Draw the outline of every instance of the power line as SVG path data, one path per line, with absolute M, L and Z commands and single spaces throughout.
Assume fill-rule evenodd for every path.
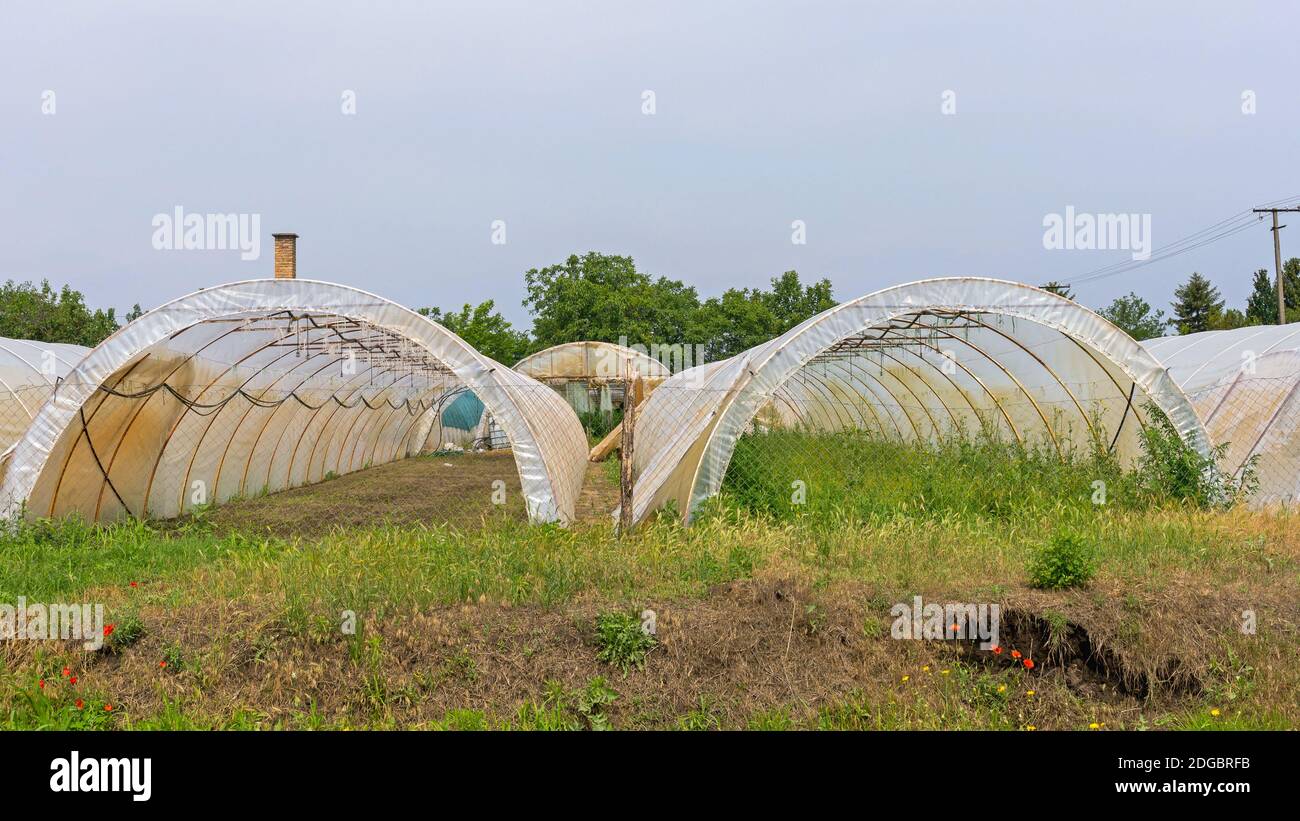
M 1221 240 L 1261 224 L 1262 217 L 1256 215 L 1255 209 L 1248 209 L 1237 213 L 1156 250 L 1146 259 L 1123 261 L 1092 270 L 1071 278 L 1068 284 L 1072 286 L 1094 281 L 1127 272 L 1181 255 Z M 1294 195 L 1267 203 L 1261 210 L 1271 210 L 1275 205 L 1281 210 L 1289 210 L 1281 206 L 1300 202 L 1300 195 Z

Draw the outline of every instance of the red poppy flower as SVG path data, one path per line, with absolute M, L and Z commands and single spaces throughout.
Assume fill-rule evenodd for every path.
M 38 681 L 38 687 L 42 689 L 44 689 L 45 685 L 45 683 L 43 679 L 39 680 Z
M 66 667 L 64 667 L 62 673 L 63 676 L 66 677 L 70 675 L 70 668 Z
M 1011 657 L 1015 659 L 1021 658 L 1021 653 L 1017 650 L 1013 650 L 1011 653 Z
M 134 581 L 130 581 L 130 587 L 135 588 L 139 587 L 138 586 L 138 582 Z
M 84 699 L 76 699 L 75 705 L 77 709 L 82 709 L 84 706 Z
M 167 661 L 163 660 L 159 662 L 159 667 L 164 669 L 167 665 Z
M 1001 654 L 1003 650 L 1004 649 L 1000 646 L 996 646 L 992 648 L 992 652 L 995 654 Z
M 104 710 L 108 712 L 111 712 L 113 708 L 111 704 L 106 703 L 104 706 Z
M 106 637 L 112 634 L 115 628 L 114 624 L 106 624 L 103 629 L 103 635 Z
M 71 676 L 69 682 L 74 685 L 78 682 L 76 681 L 78 680 L 76 676 Z
M 1024 667 L 1027 669 L 1033 669 L 1035 665 L 1032 659 L 1025 659 L 1023 662 Z

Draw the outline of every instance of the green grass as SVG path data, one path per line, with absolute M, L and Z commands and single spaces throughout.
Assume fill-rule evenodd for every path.
M 398 726 L 396 705 L 421 698 L 418 689 L 475 692 L 490 678 L 492 660 L 474 656 L 471 638 L 457 636 L 435 663 L 403 680 L 392 676 L 389 639 L 371 626 L 427 609 L 475 602 L 562 609 L 595 603 L 580 620 L 584 655 L 613 665 L 625 679 L 549 682 L 532 698 L 484 707 L 479 699 L 424 719 L 430 729 L 598 729 L 621 726 L 778 729 L 1023 728 L 1052 720 L 1051 712 L 1035 712 L 1009 673 L 951 665 L 951 675 L 913 673 L 908 682 L 863 681 L 860 690 L 810 703 L 766 703 L 740 715 L 729 699 L 695 695 L 670 711 L 638 704 L 616 691 L 656 673 L 660 655 L 635 616 L 647 603 L 702 598 L 724 583 L 756 577 L 794 579 L 817 591 L 845 582 L 876 593 L 850 627 L 856 641 L 889 642 L 888 605 L 916 594 L 970 601 L 999 601 L 1009 590 L 1068 597 L 1116 616 L 1118 642 L 1141 643 L 1167 614 L 1147 610 L 1174 588 L 1269 593 L 1300 584 L 1293 515 L 1230 509 L 1163 480 L 1158 465 L 1125 472 L 1108 457 L 1081 453 L 1069 458 L 989 441 L 951 441 L 927 452 L 854 434 L 829 437 L 787 432 L 741 437 L 720 498 L 707 505 L 690 528 L 660 516 L 618 539 L 607 521 L 568 529 L 500 520 L 470 531 L 450 526 L 360 527 L 305 540 L 218 534 L 199 519 L 185 528 L 161 528 L 133 521 L 111 526 L 37 522 L 0 535 L 0 601 L 103 601 L 115 629 L 108 651 L 117 663 L 150 652 L 149 665 L 168 662 L 157 686 L 174 685 L 157 708 L 144 715 L 102 710 L 111 695 L 86 689 L 80 710 L 58 678 L 66 659 L 44 648 L 0 676 L 0 726 L 34 728 L 200 728 Z M 320 714 L 312 701 L 206 704 L 207 695 L 222 686 L 227 636 L 195 644 L 156 618 L 186 610 L 252 612 L 264 630 L 251 636 L 241 662 L 255 671 L 286 636 L 334 642 L 343 610 L 358 613 L 358 631 L 347 639 L 346 676 L 358 682 L 364 705 L 349 716 Z M 1268 666 L 1295 648 L 1283 630 L 1243 659 L 1225 655 L 1198 703 L 1131 720 L 1155 727 L 1273 727 L 1295 722 L 1295 708 L 1276 701 L 1283 683 L 1297 680 L 1294 661 Z M 803 635 L 830 643 L 832 613 L 802 600 L 796 614 Z M 1066 624 L 1065 605 L 1056 600 L 1042 611 L 1054 630 Z M 807 486 L 804 504 L 790 504 L 795 479 Z M 1096 481 L 1106 482 L 1106 505 L 1095 504 Z M 514 657 L 528 661 L 532 639 Z M 1178 483 L 1193 479 L 1180 461 Z M 59 686 L 37 688 L 41 676 Z
M 1295 562 L 1269 535 L 1242 530 L 1234 517 L 1177 507 L 1070 516 L 1071 505 L 1062 497 L 1057 505 L 1011 518 L 971 516 L 957 510 L 936 510 L 918 517 L 906 505 L 856 518 L 851 511 L 789 519 L 732 505 L 715 505 L 690 528 L 662 519 L 646 523 L 625 539 L 614 538 L 611 526 L 603 524 L 566 529 L 501 522 L 471 533 L 448 528 L 381 528 L 343 531 L 309 542 L 200 533 L 167 533 L 136 523 L 91 528 L 65 525 L 58 538 L 26 532 L 0 538 L 0 600 L 69 601 L 97 588 L 121 589 L 138 580 L 141 596 L 165 595 L 174 606 L 193 594 L 214 602 L 264 593 L 281 597 L 288 622 L 305 627 L 316 615 L 335 621 L 344 608 L 375 616 L 397 610 L 486 598 L 513 604 L 563 605 L 588 590 L 614 598 L 698 596 L 713 586 L 777 566 L 796 567 L 823 581 L 851 578 L 905 590 L 936 589 L 973 579 L 1026 580 L 1026 565 L 1059 528 L 1067 526 L 1096 547 L 1095 560 L 1104 573 L 1135 584 L 1158 583 L 1173 570 L 1209 567 L 1224 584 L 1264 570 L 1286 572 Z M 161 581 L 190 578 L 190 588 L 153 593 Z
M 249 539 L 237 534 L 219 538 L 200 526 L 168 533 L 136 520 L 110 525 L 87 525 L 75 517 L 58 521 L 39 521 L 0 532 L 0 601 L 12 602 L 20 595 L 31 601 L 63 601 L 69 595 L 99 586 L 118 587 L 146 578 L 168 576 L 211 563 L 237 553 L 286 547 Z
M 1051 449 L 1023 446 L 989 437 L 949 439 L 925 449 L 858 431 L 828 433 L 782 430 L 740 437 L 723 484 L 723 502 L 783 519 L 803 518 L 872 520 L 903 513 L 917 517 L 941 518 L 951 515 L 973 520 L 1021 520 L 1048 514 L 1091 518 L 1115 510 L 1133 510 L 1170 502 L 1174 495 L 1162 492 L 1159 481 L 1152 481 L 1133 471 L 1126 471 L 1103 451 L 1067 453 L 1064 458 Z M 1095 503 L 1097 482 L 1105 483 L 1105 504 Z

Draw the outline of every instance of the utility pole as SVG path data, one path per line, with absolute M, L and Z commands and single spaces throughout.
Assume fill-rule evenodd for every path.
M 1273 234 L 1275 256 L 1276 286 L 1278 306 L 1278 325 L 1286 324 L 1285 311 L 1285 299 L 1280 246 L 1280 229 L 1287 226 L 1278 224 L 1278 212 L 1300 212 L 1300 206 L 1291 208 L 1261 208 L 1251 209 L 1256 213 L 1271 213 L 1273 224 L 1271 230 Z

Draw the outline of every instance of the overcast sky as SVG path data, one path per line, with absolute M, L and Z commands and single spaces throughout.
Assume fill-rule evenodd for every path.
M 586 250 L 632 255 L 643 270 L 685 280 L 707 297 L 730 287 L 762 285 L 786 268 L 831 279 L 840 300 L 921 276 L 979 273 L 1041 284 L 1130 258 L 1131 250 L 1044 250 L 1044 216 L 1065 211 L 1150 214 L 1154 245 L 1164 245 L 1259 203 L 1300 194 L 1300 87 L 1296 59 L 1300 14 L 1291 3 L 826 3 L 688 2 L 590 3 L 84 2 L 6 0 L 0 8 L 0 279 L 48 279 L 82 289 L 91 305 L 150 307 L 200 287 L 271 274 L 270 232 L 299 232 L 299 275 L 355 285 L 411 306 L 454 306 L 493 297 L 509 319 L 527 324 L 521 273 Z M 1234 305 L 1245 301 L 1251 270 L 1273 266 L 1270 234 L 1261 225 L 1181 257 L 1080 287 L 1080 300 L 1096 307 L 1132 289 L 1167 308 L 1171 290 L 1195 268 L 1210 276 Z M 262 258 L 242 262 L 238 251 L 155 251 L 153 218 L 180 206 L 188 213 L 260 214 Z M 1284 255 L 1300 255 L 1299 213 L 1283 236 Z M 506 244 L 492 244 L 493 220 L 505 221 Z M 793 221 L 806 224 L 806 244 L 791 243 Z M 954 91 L 956 114 L 944 114 L 944 92 Z M 348 90 L 355 93 L 355 115 L 343 113 Z M 1255 114 L 1242 112 L 1246 91 L 1253 92 Z M 654 92 L 654 114 L 645 114 L 645 91 Z

